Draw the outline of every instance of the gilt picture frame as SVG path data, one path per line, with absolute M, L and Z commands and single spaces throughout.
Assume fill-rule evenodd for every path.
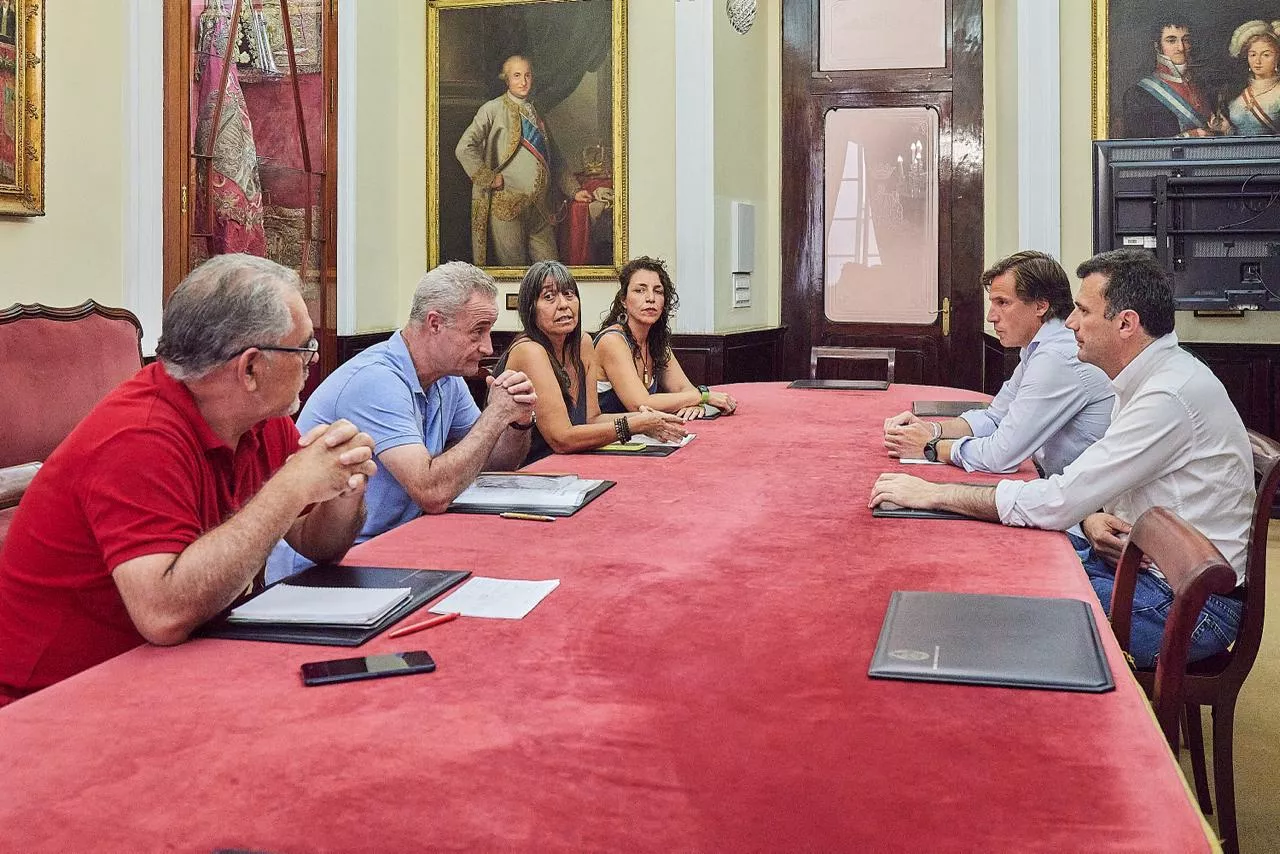
M 44 0 L 0 0 L 0 216 L 44 216 L 44 126 L 45 104 L 44 75 Z
M 426 242 L 429 267 L 452 259 L 474 263 L 501 280 L 519 279 L 532 261 L 553 258 L 567 264 L 577 279 L 614 279 L 627 256 L 627 0 L 427 0 Z
M 1213 3 L 1176 4 L 1163 0 L 1092 0 L 1092 135 L 1094 139 L 1136 138 L 1280 136 L 1280 86 L 1273 95 L 1269 89 L 1280 80 L 1274 66 L 1256 73 L 1247 56 L 1253 43 L 1267 43 L 1280 64 L 1280 0 L 1218 0 Z

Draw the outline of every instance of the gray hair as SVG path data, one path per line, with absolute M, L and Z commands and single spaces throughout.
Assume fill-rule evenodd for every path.
M 508 78 L 508 68 L 511 62 L 518 60 L 525 62 L 529 67 L 532 74 L 532 63 L 525 55 L 519 54 L 513 54 L 505 59 L 502 64 L 498 77 L 501 81 L 506 82 Z
M 162 331 L 157 347 L 157 357 L 171 376 L 179 380 L 196 380 L 250 347 L 279 343 L 292 328 L 293 322 L 285 297 L 288 290 L 300 291 L 300 281 L 296 272 L 268 259 L 244 254 L 226 254 L 213 257 L 193 270 L 173 292 L 163 314 Z
M 462 261 L 452 261 L 440 265 L 424 274 L 415 288 L 409 318 L 411 322 L 420 323 L 424 321 L 429 311 L 436 311 L 451 322 L 474 294 L 480 294 L 496 301 L 498 288 L 493 278 L 476 266 Z

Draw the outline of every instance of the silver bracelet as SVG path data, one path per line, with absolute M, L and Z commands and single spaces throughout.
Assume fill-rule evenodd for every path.
M 933 426 L 933 439 L 936 440 L 941 439 L 943 430 L 942 427 L 941 422 L 932 422 Z

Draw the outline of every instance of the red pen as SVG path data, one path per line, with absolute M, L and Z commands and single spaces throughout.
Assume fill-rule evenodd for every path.
M 457 611 L 436 616 L 423 621 L 405 626 L 397 629 L 391 632 L 386 636 L 389 638 L 396 638 L 423 630 L 452 621 L 461 615 Z

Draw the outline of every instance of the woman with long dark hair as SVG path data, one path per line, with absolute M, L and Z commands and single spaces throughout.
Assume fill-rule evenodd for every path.
M 594 342 L 599 366 L 595 383 L 602 412 L 638 411 L 641 407 L 677 414 L 682 420 L 704 417 L 704 404 L 709 404 L 725 414 L 731 414 L 738 404 L 731 395 L 695 385 L 687 378 L 671 348 L 671 318 L 678 306 L 678 296 L 664 263 L 659 259 L 642 256 L 626 263 L 621 271 L 619 289 L 603 321 L 606 325 L 596 337 Z
M 595 374 L 595 352 L 591 341 L 582 331 L 578 291 L 575 279 L 564 265 L 553 260 L 533 263 L 520 285 L 518 308 L 523 330 L 499 361 L 496 371 L 508 369 L 525 372 L 537 393 L 534 430 L 526 463 L 553 453 L 569 453 L 592 449 L 617 441 L 627 441 L 634 434 L 645 434 L 661 441 L 679 440 L 687 433 L 676 416 L 650 410 L 614 415 L 601 415 L 594 384 L 586 381 Z

